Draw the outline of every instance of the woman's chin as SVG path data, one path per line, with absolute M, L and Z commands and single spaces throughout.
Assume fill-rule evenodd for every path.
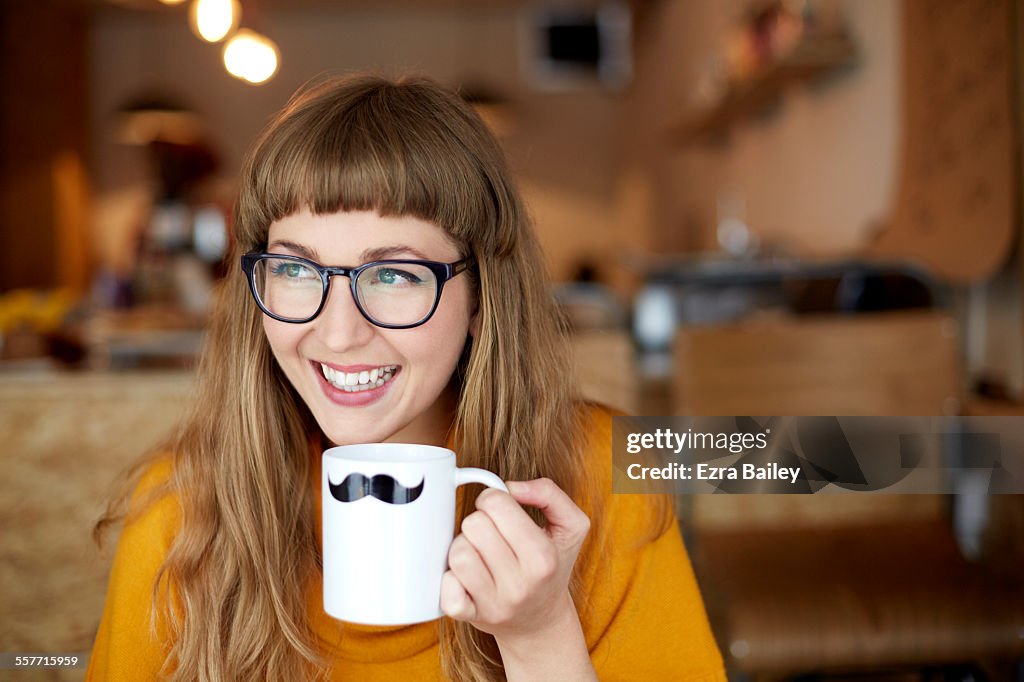
M 330 425 L 326 428 L 321 424 L 321 428 L 328 442 L 333 446 L 339 446 L 383 442 L 387 435 L 376 430 L 358 429 L 337 427 Z

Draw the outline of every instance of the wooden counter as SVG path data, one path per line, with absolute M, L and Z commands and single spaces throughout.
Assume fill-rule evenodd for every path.
M 0 433 L 4 435 L 5 494 L 0 497 L 0 515 L 4 529 L 0 550 L 0 650 L 12 652 L 66 653 L 89 652 L 101 614 L 116 534 L 112 534 L 102 554 L 91 540 L 91 528 L 100 514 L 117 475 L 141 453 L 158 442 L 172 428 L 187 401 L 193 376 L 187 372 L 65 374 L 54 371 L 0 375 Z M 48 679 L 82 679 L 83 669 L 56 671 Z

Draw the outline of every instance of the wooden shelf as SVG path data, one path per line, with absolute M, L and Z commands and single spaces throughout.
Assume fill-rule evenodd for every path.
M 773 109 L 778 105 L 785 90 L 793 85 L 814 83 L 851 66 L 855 63 L 857 51 L 853 43 L 844 36 L 819 36 L 803 40 L 792 51 L 743 80 L 734 81 L 715 105 L 695 115 L 673 130 L 673 136 L 682 144 L 719 141 L 725 138 L 730 129 L 740 121 Z

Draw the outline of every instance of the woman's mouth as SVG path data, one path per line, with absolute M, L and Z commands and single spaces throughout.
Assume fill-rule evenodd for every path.
M 318 363 L 325 379 L 333 387 L 347 393 L 357 393 L 382 387 L 394 377 L 398 369 L 398 365 L 389 365 L 365 368 L 361 367 L 356 371 L 347 372 L 333 368 L 322 363 Z

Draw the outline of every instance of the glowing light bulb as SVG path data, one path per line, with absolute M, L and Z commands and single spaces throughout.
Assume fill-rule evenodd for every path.
M 177 5 L 181 4 L 186 0 L 159 0 L 162 4 L 169 5 Z
M 279 61 L 279 52 L 277 46 L 269 39 L 262 35 L 246 29 L 241 29 L 226 44 L 223 53 L 225 67 L 230 74 L 249 83 L 258 84 L 268 80 L 277 72 Z
M 218 42 L 230 34 L 238 25 L 241 13 L 241 8 L 237 0 L 195 0 L 191 6 L 190 21 L 193 31 L 201 38 L 209 42 Z

